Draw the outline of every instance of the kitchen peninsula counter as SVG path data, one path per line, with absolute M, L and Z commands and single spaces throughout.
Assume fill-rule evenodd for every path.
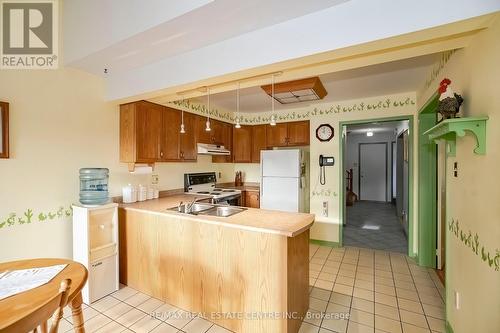
M 121 204 L 119 211 L 120 281 L 126 285 L 188 311 L 199 313 L 208 320 L 235 332 L 278 332 L 297 333 L 309 305 L 309 229 L 314 221 L 314 216 L 309 214 L 279 212 L 251 208 L 230 217 L 221 217 L 181 214 L 167 209 L 192 200 L 195 196 L 180 194 L 133 204 Z
M 283 235 L 289 237 L 293 237 L 310 228 L 314 221 L 314 215 L 302 213 L 293 213 L 251 208 L 245 208 L 246 210 L 240 213 L 227 217 L 218 217 L 202 215 L 197 215 L 181 214 L 167 209 L 178 206 L 181 202 L 188 203 L 192 201 L 195 197 L 199 199 L 208 198 L 205 196 L 198 196 L 183 194 L 152 200 L 130 204 L 121 204 L 120 207 L 126 210 L 140 211 L 155 214 L 171 215 L 180 216 L 186 219 L 197 221 L 204 223 L 208 223 L 246 230 L 267 233 Z

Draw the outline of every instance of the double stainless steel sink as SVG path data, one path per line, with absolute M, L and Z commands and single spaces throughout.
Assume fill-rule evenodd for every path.
M 186 214 L 195 215 L 201 215 L 223 217 L 228 217 L 237 214 L 246 210 L 245 208 L 237 207 L 233 206 L 221 205 L 202 203 L 195 203 L 191 204 L 187 202 L 186 204 L 182 204 L 176 207 L 169 208 L 168 210 Z

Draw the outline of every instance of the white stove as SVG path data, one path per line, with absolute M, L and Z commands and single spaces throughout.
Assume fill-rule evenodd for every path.
M 186 194 L 201 195 L 205 195 L 211 199 L 212 203 L 227 203 L 231 205 L 238 205 L 239 198 L 241 197 L 241 191 L 234 189 L 225 189 L 216 187 L 216 176 L 215 172 L 210 172 L 206 173 L 190 173 L 184 175 L 184 189 Z

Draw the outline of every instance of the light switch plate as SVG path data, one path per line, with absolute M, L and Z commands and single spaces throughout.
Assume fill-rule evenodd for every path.
M 323 201 L 323 209 L 322 213 L 323 217 L 328 217 L 328 201 Z

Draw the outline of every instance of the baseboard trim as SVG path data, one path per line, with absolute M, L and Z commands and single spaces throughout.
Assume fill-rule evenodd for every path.
M 340 243 L 336 242 L 320 240 L 312 239 L 310 239 L 309 242 L 313 244 L 324 246 L 328 246 L 334 248 L 341 248 Z
M 450 323 L 446 320 L 445 325 L 445 329 L 446 333 L 454 333 L 453 329 Z

